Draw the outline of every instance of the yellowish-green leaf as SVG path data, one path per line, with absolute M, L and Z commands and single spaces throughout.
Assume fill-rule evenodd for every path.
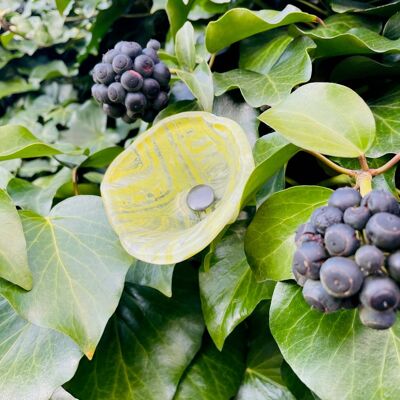
M 263 113 L 259 118 L 293 143 L 299 147 L 329 155 L 350 158 L 357 157 L 368 151 L 375 138 L 375 122 L 372 112 L 360 96 L 348 87 L 332 83 L 310 83 L 299 88 L 291 94 L 282 102 Z
M 101 188 L 103 199 L 109 219 L 126 250 L 137 259 L 155 264 L 174 264 L 190 257 L 205 248 L 221 231 L 225 226 L 235 220 L 240 210 L 240 201 L 245 184 L 254 166 L 251 149 L 245 134 L 236 122 L 204 112 L 187 112 L 163 119 L 142 135 L 129 147 L 114 160 L 106 173 Z M 216 201 L 204 212 L 194 212 L 186 205 L 186 197 L 191 188 L 200 184 L 207 184 L 214 190 Z

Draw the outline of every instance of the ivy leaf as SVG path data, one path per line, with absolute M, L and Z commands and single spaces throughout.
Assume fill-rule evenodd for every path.
M 262 114 L 259 119 L 269 125 L 297 146 L 310 150 L 333 156 L 354 158 L 364 153 L 370 148 L 375 137 L 375 122 L 371 110 L 359 95 L 347 87 L 332 83 L 311 83 L 301 87 L 288 96 L 285 100 Z
M 307 38 L 302 38 L 297 38 L 293 43 L 289 45 L 286 51 L 276 64 L 265 74 L 249 70 L 237 69 L 222 73 L 214 73 L 215 93 L 217 97 L 230 89 L 239 88 L 246 102 L 253 107 L 259 107 L 263 105 L 273 105 L 278 103 L 288 96 L 293 87 L 310 79 L 312 70 L 311 60 L 308 52 L 315 47 L 314 43 Z M 257 64 L 255 61 L 252 67 L 259 70 L 266 70 L 266 66 Z M 244 64 L 251 66 L 248 62 Z
M 298 8 L 288 4 L 282 11 L 270 10 L 253 11 L 243 8 L 235 8 L 228 11 L 221 17 L 217 21 L 213 21 L 208 24 L 206 32 L 206 46 L 210 53 L 215 53 L 235 42 L 239 41 L 255 34 L 279 27 L 299 22 L 316 22 L 318 17 L 303 12 Z
M 172 281 L 175 264 L 158 265 L 147 263 L 136 259 L 128 272 L 125 280 L 128 282 L 144 286 L 152 287 L 168 297 L 172 297 Z
M 82 168 L 103 168 L 108 166 L 123 150 L 123 148 L 118 146 L 113 146 L 98 151 L 89 156 L 80 166 Z
M 25 127 L 16 125 L 5 125 L 0 127 L 0 161 L 18 158 L 28 158 L 48 156 L 54 155 L 63 153 L 62 151 L 41 141 L 37 138 Z
M 248 323 L 250 330 L 249 334 L 250 340 L 249 352 L 247 357 L 246 368 L 242 383 L 239 389 L 236 400 L 263 400 L 267 399 L 292 400 L 296 399 L 285 386 L 281 374 L 281 367 L 283 358 L 269 330 L 268 321 L 268 306 L 270 305 L 265 302 L 260 304 L 249 319 Z
M 0 190 L 0 277 L 22 287 L 27 290 L 32 289 L 32 275 L 29 268 L 28 263 L 26 244 L 21 222 L 17 211 L 11 199 L 4 190 Z
M 218 244 L 210 260 L 209 270 L 201 269 L 199 277 L 203 314 L 208 331 L 217 347 L 221 351 L 226 338 L 240 322 L 250 315 L 261 300 L 271 298 L 274 286 L 274 282 L 257 283 L 255 278 L 247 262 L 244 250 L 244 235 L 246 230 L 243 224 L 234 224 Z
M 101 199 L 95 196 L 76 196 L 60 203 L 53 208 L 48 217 L 44 218 L 32 212 L 26 211 L 20 212 L 28 248 L 28 258 L 35 284 L 30 292 L 26 292 L 6 282 L 1 282 L 0 290 L 19 314 L 31 322 L 44 327 L 52 328 L 69 336 L 78 344 L 87 357 L 91 358 L 108 320 L 117 306 L 123 287 L 124 279 L 132 260 L 123 250 L 116 236 L 109 225 L 105 215 Z
M 400 52 L 400 40 L 392 40 L 379 34 L 380 26 L 377 22 L 360 17 L 351 15 L 334 15 L 325 20 L 325 26 L 321 26 L 311 30 L 307 30 L 295 28 L 298 32 L 314 40 L 317 45 L 314 55 L 316 58 L 321 57 L 332 57 L 340 55 L 387 53 Z
M 253 152 L 256 165 L 246 184 L 242 197 L 242 204 L 245 205 L 269 179 L 299 151 L 299 148 L 293 145 L 282 136 L 275 132 L 269 134 L 264 136 L 257 140 Z
M 196 62 L 196 52 L 195 45 L 194 30 L 192 25 L 188 20 L 179 30 L 176 35 L 175 42 L 175 52 L 179 65 L 190 71 L 192 71 L 195 66 Z
M 54 392 L 50 399 L 51 400 L 79 400 L 77 399 L 71 395 L 61 387 Z
M 339 13 L 350 12 L 356 12 L 374 15 L 385 16 L 389 16 L 396 12 L 396 11 L 400 10 L 400 2 L 399 0 L 384 2 L 388 4 L 385 4 L 372 5 L 371 2 L 365 2 L 350 0 L 331 0 L 331 6 L 332 10 Z
M 144 399 L 149 400 L 172 400 L 180 378 L 200 347 L 204 327 L 201 315 L 195 271 L 187 265 L 178 270 L 174 280 L 173 297 L 169 299 L 153 289 L 135 285 L 127 284 L 116 313 L 109 322 L 92 362 L 83 359 L 73 380 L 66 385 L 66 389 L 79 399 L 118 400 Z
M 293 284 L 279 283 L 275 289 L 271 307 L 270 324 L 272 333 L 285 359 L 294 371 L 305 384 L 322 399 L 362 400 L 376 398 L 396 399 L 400 397 L 400 388 L 397 382 L 400 371 L 399 351 L 400 343 L 400 320 L 391 328 L 383 331 L 379 331 L 363 326 L 359 320 L 358 311 L 348 310 L 329 314 L 323 314 L 313 310 L 304 300 L 301 292 L 301 288 Z
M 47 400 L 57 388 L 73 377 L 82 355 L 77 346 L 67 337 L 50 329 L 38 327 L 21 318 L 12 308 L 4 298 L 0 298 L 0 398 L 10 400 L 32 399 L 39 400 Z
M 71 0 L 55 0 L 57 8 L 60 14 L 60 15 L 64 15 L 63 14 L 65 10 L 68 6 L 70 4 Z
M 65 63 L 61 60 L 54 60 L 45 64 L 40 64 L 33 68 L 29 76 L 29 82 L 33 84 L 38 84 L 43 81 L 48 79 L 52 79 L 60 77 L 67 77 L 72 76 L 76 74 L 77 70 L 69 70 Z
M 212 112 L 214 93 L 212 74 L 208 65 L 205 61 L 197 66 L 193 72 L 189 72 L 181 70 L 177 71 L 177 74 L 182 81 L 186 84 L 192 93 L 198 100 L 199 104 L 204 111 Z
M 293 254 L 295 249 L 294 234 L 299 225 L 307 221 L 313 210 L 326 204 L 332 191 L 326 188 L 315 186 L 296 186 L 271 195 L 259 208 L 247 231 L 245 239 L 245 249 L 249 263 L 256 275 L 258 281 L 269 279 L 280 281 L 292 278 L 291 265 Z
M 172 36 L 174 38 L 179 29 L 183 26 L 186 21 L 187 16 L 190 10 L 190 5 L 186 4 L 181 0 L 177 1 L 178 0 L 167 0 L 165 7 L 169 22 Z
M 0 99 L 14 94 L 22 93 L 38 89 L 38 85 L 27 81 L 23 77 L 17 76 L 13 78 L 6 81 L 0 81 Z
M 373 157 L 377 157 L 389 153 L 396 153 L 400 151 L 400 86 L 397 86 L 384 96 L 370 103 L 370 107 L 375 118 L 377 131 L 374 143 L 368 153 L 368 156 Z
M 178 387 L 174 400 L 186 400 L 190 399 L 213 400 L 224 400 L 233 398 L 236 394 L 241 381 L 245 365 L 245 355 L 246 350 L 244 336 L 242 330 L 236 330 L 227 340 L 224 348 L 220 351 L 216 348 L 210 340 L 205 340 L 199 352 L 191 364 L 186 371 Z
M 7 186 L 7 190 L 16 205 L 24 209 L 33 211 L 41 215 L 46 216 L 50 212 L 54 197 L 60 187 L 71 180 L 71 171 L 67 168 L 62 168 L 57 174 L 44 177 L 37 179 L 34 183 L 18 178 L 14 178 L 10 180 Z

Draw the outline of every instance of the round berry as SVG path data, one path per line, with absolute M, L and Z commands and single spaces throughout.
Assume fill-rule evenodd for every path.
M 296 271 L 300 274 L 312 279 L 319 279 L 319 275 L 321 266 L 327 256 L 325 249 L 320 243 L 314 242 L 305 242 L 295 251 L 292 264 L 292 270 Z
M 151 48 L 147 48 L 143 49 L 143 54 L 149 57 L 153 60 L 154 64 L 156 64 L 160 62 L 160 60 L 158 56 L 157 51 Z
M 118 118 L 122 116 L 123 116 L 126 111 L 125 107 L 119 104 L 103 104 L 103 109 L 105 113 L 109 116 L 113 118 Z
M 385 212 L 380 212 L 373 215 L 368 222 L 366 226 L 366 233 L 369 240 L 375 245 L 380 248 L 384 250 L 393 250 L 399 248 L 400 244 L 400 219 L 398 216 Z
M 356 190 L 352 188 L 348 187 L 344 187 L 336 190 L 331 196 L 328 203 L 329 206 L 337 207 L 343 211 L 350 207 L 358 206 L 362 200 L 360 193 Z
M 160 91 L 160 87 L 159 83 L 155 80 L 151 78 L 148 78 L 143 81 L 142 93 L 149 99 L 152 99 L 157 97 Z
M 358 207 L 353 207 L 346 209 L 343 215 L 343 219 L 345 223 L 351 226 L 355 229 L 360 230 L 364 229 L 368 221 L 371 216 L 371 213 L 368 208 L 364 206 Z
M 153 71 L 153 78 L 157 80 L 159 82 L 160 86 L 164 88 L 168 86 L 171 77 L 171 73 L 167 67 L 164 63 L 160 62 L 155 65 Z
M 360 296 L 360 300 L 363 305 L 374 309 L 380 311 L 396 308 L 399 304 L 400 300 L 400 290 L 394 281 L 388 277 L 372 276 L 366 278 Z
M 126 97 L 125 102 L 126 108 L 130 111 L 135 113 L 143 111 L 147 104 L 147 101 L 145 96 L 140 92 L 137 92 L 133 93 L 128 93 Z
M 151 48 L 157 51 L 158 50 L 159 50 L 161 46 L 159 41 L 158 41 L 154 39 L 150 39 L 147 44 L 146 46 L 147 48 Z
M 92 86 L 91 91 L 92 95 L 95 99 L 97 101 L 100 103 L 110 103 L 110 100 L 108 96 L 108 90 L 106 85 L 102 84 L 96 84 Z
M 132 67 L 132 62 L 131 58 L 124 54 L 120 54 L 116 56 L 115 56 L 112 63 L 112 67 L 114 71 L 118 74 L 121 74 L 126 71 L 131 69 Z
M 319 234 L 318 233 L 316 229 L 311 223 L 307 222 L 299 226 L 296 232 L 295 237 L 295 242 L 297 246 L 301 245 L 303 243 L 310 241 L 316 241 L 322 243 L 323 240 L 321 235 Z
M 387 262 L 387 264 L 390 276 L 398 282 L 400 282 L 400 251 L 396 251 L 388 257 Z
M 327 228 L 332 225 L 337 224 L 342 222 L 343 214 L 341 210 L 335 207 L 329 206 L 326 206 L 319 208 L 314 211 L 311 217 L 311 222 L 316 228 L 318 232 L 324 234 Z
M 159 92 L 152 105 L 155 110 L 159 111 L 163 109 L 167 106 L 169 97 L 167 93 L 165 92 Z
M 129 70 L 129 71 L 124 72 L 121 77 L 121 83 L 124 88 L 128 91 L 130 92 L 134 92 L 138 91 L 142 88 L 143 84 L 143 77 L 137 72 L 133 70 Z
M 142 116 L 142 120 L 149 123 L 153 121 L 157 115 L 157 113 L 156 111 L 152 109 L 147 109 Z
M 341 223 L 340 224 L 330 225 L 326 230 L 324 240 L 325 238 L 325 246 L 330 255 L 335 256 L 349 256 L 354 254 L 360 245 L 360 241 L 357 239 L 355 230 L 348 225 Z
M 355 262 L 348 258 L 342 257 L 333 257 L 330 258 L 322 264 L 320 272 L 320 278 L 322 284 L 329 294 L 335 297 L 341 298 L 350 297 L 359 291 L 364 280 L 364 276 Z
M 115 103 L 124 103 L 126 94 L 125 90 L 120 83 L 116 82 L 115 82 L 108 86 L 108 96 L 111 101 Z
M 95 65 L 93 73 L 93 76 L 96 81 L 100 83 L 107 84 L 111 83 L 114 79 L 115 74 L 111 65 L 112 64 L 104 63 L 100 63 Z
M 375 246 L 371 245 L 364 245 L 357 250 L 355 254 L 355 260 L 361 271 L 366 275 L 376 274 L 381 272 L 381 269 L 384 264 L 384 253 Z
M 129 43 L 125 41 L 121 41 L 117 43 L 116 43 L 114 47 L 114 49 L 118 51 L 119 52 L 121 51 L 121 47 L 126 43 Z
M 360 311 L 359 315 L 362 324 L 366 326 L 374 329 L 381 330 L 387 329 L 394 325 L 396 319 L 396 315 L 395 311 L 391 310 L 383 311 L 379 311 L 372 309 L 368 307 L 360 307 Z
M 124 54 L 133 59 L 140 55 L 142 52 L 142 47 L 136 42 L 125 42 L 121 44 L 120 51 L 123 55 Z
M 312 280 L 310 279 L 305 282 L 302 293 L 305 300 L 311 307 L 325 313 L 333 312 L 339 310 L 341 306 L 341 300 L 332 296 L 325 290 L 320 281 Z
M 361 204 L 369 208 L 372 214 L 374 214 L 382 212 L 386 212 L 391 213 L 397 215 L 399 214 L 399 205 L 395 197 L 390 193 L 384 190 L 373 190 L 365 196 L 362 201 Z
M 136 120 L 136 118 L 134 118 L 130 117 L 127 113 L 123 115 L 122 118 L 123 121 L 129 124 L 135 122 Z
M 303 287 L 308 278 L 305 276 L 301 274 L 295 269 L 292 271 L 297 284 Z
M 111 64 L 115 56 L 119 54 L 119 51 L 115 49 L 111 49 L 104 54 L 102 58 L 102 62 Z
M 144 77 L 149 77 L 151 76 L 153 72 L 154 64 L 153 60 L 149 57 L 145 55 L 141 55 L 137 57 L 136 56 L 134 63 L 134 69 Z

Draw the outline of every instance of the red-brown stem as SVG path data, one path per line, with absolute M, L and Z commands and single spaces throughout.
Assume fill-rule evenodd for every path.
M 332 169 L 342 174 L 345 174 L 353 177 L 357 176 L 357 171 L 345 168 L 335 163 L 328 158 L 321 154 L 320 153 L 307 150 L 304 150 L 315 157 L 324 163 Z
M 359 155 L 358 159 L 362 170 L 368 172 L 370 170 L 368 164 L 367 160 L 364 154 L 360 156 Z
M 391 168 L 395 165 L 400 161 L 400 153 L 398 153 L 390 160 L 387 163 L 380 167 L 375 169 L 371 169 L 370 172 L 372 176 L 380 175 L 381 174 L 385 172 Z

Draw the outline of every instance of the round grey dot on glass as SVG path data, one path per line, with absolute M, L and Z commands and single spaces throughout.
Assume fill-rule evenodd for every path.
M 202 184 L 194 187 L 188 193 L 186 201 L 188 206 L 194 211 L 203 211 L 213 204 L 215 200 L 214 192 L 212 188 L 207 185 Z

